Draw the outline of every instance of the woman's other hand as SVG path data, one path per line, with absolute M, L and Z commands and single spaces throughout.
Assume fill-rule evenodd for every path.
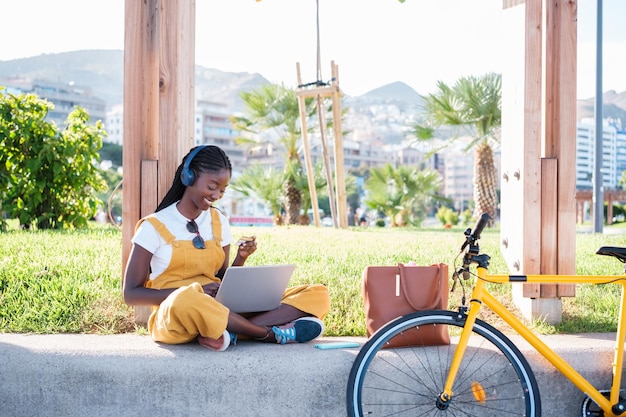
M 202 286 L 203 289 L 205 294 L 212 296 L 210 297 L 215 297 L 219 288 L 219 283 L 215 282 L 210 283 Z

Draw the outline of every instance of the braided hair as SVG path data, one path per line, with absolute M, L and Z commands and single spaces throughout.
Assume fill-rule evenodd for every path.
M 203 149 L 200 150 L 190 163 L 189 168 L 193 171 L 197 178 L 198 174 L 202 172 L 216 172 L 226 168 L 232 175 L 232 168 L 230 160 L 224 151 L 220 147 L 213 145 L 203 145 Z M 177 168 L 172 185 L 165 196 L 156 209 L 157 212 L 180 200 L 186 188 L 181 181 L 181 173 L 184 166 L 185 162 L 189 156 L 197 147 L 193 147 L 190 151 L 183 159 L 182 163 Z

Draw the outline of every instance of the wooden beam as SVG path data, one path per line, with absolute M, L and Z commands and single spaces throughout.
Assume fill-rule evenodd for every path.
M 557 249 L 558 219 L 557 178 L 557 158 L 543 158 L 541 161 L 541 266 L 540 274 L 557 274 Z M 540 297 L 545 298 L 553 298 L 557 297 L 557 284 L 540 284 Z
M 340 95 L 338 66 L 331 60 L 331 72 L 334 82 L 335 92 L 331 95 L 332 99 L 333 126 L 334 136 L 334 151 L 335 187 L 337 195 L 337 211 L 339 226 L 343 228 L 348 227 L 347 216 L 347 199 L 345 181 L 344 148 L 343 149 L 341 106 Z
M 308 137 L 306 105 L 304 95 L 298 95 L 298 100 L 301 124 L 301 134 L 303 142 L 303 150 L 308 183 L 314 222 L 316 227 L 320 227 L 321 223 L 320 221 L 318 200 L 315 186 L 314 169 L 312 164 L 310 146 Z M 302 84 L 300 67 L 299 63 L 296 63 L 297 81 L 298 85 Z
M 185 0 L 163 0 L 162 32 L 159 69 L 160 77 L 160 101 L 159 114 L 160 120 L 159 141 L 161 145 L 159 155 L 159 201 L 163 198 L 170 186 L 175 172 L 183 157 L 194 144 L 195 82 L 195 1 Z
M 158 197 L 158 184 L 156 180 L 158 177 L 158 161 L 154 160 L 143 160 L 141 163 L 141 171 L 140 180 L 142 185 L 141 190 L 141 208 L 140 215 L 142 218 L 154 212 L 159 202 Z
M 148 0 L 141 2 L 133 0 L 125 0 L 124 91 L 124 123 L 123 130 L 124 144 L 123 161 L 124 183 L 123 187 L 122 262 L 122 269 L 124 269 L 131 249 L 131 241 L 135 225 L 141 216 L 141 188 L 140 175 L 141 161 L 151 159 L 156 160 L 158 153 L 159 103 L 158 51 L 160 27 L 159 17 L 161 9 L 159 0 Z
M 339 92 L 338 86 L 335 84 L 328 86 L 311 88 L 307 89 L 300 89 L 296 91 L 296 95 L 304 97 L 315 97 L 319 96 L 326 97 L 330 97 L 334 94 Z
M 507 50 L 512 55 L 505 58 L 505 76 L 503 80 L 502 169 L 503 173 L 501 229 L 504 255 L 513 273 L 538 274 L 542 273 L 573 274 L 575 270 L 575 236 L 576 214 L 575 188 L 576 92 L 576 1 L 558 0 L 547 2 L 540 0 L 512 1 L 504 0 L 503 5 L 508 35 Z M 526 297 L 545 297 L 554 298 L 573 295 L 573 287 L 524 285 L 521 292 Z M 524 18 L 524 37 L 522 42 L 516 26 Z M 517 56 L 521 50 L 525 55 L 522 63 Z M 517 119 L 523 120 L 523 129 L 517 126 Z M 523 248 L 516 247 L 520 235 Z M 519 155 L 524 155 L 523 161 L 519 161 Z M 523 91 L 523 100 L 518 96 Z
M 556 0 L 551 2 L 546 2 L 546 69 L 545 82 L 546 88 L 545 135 L 546 157 L 556 157 L 558 161 L 558 237 L 557 274 L 575 274 L 575 244 L 576 206 L 575 202 L 576 178 L 576 88 L 577 12 L 576 1 L 566 0 Z
M 542 53 L 543 47 L 542 0 L 528 0 L 523 7 L 524 13 L 524 32 L 523 107 L 516 117 L 521 117 L 523 121 L 523 140 L 525 144 L 523 152 L 523 164 L 522 175 L 523 179 L 522 226 L 521 234 L 523 242 L 522 271 L 530 275 L 540 273 L 541 263 L 541 222 L 537 220 L 541 218 L 541 190 L 543 182 L 541 171 L 542 115 L 543 111 L 542 92 L 542 79 L 543 69 Z
M 131 247 L 131 241 L 137 221 L 142 217 L 153 212 L 171 185 L 172 178 L 183 156 L 193 145 L 195 97 L 194 91 L 195 75 L 195 0 L 146 0 L 142 1 L 126 0 L 125 5 L 124 92 L 124 151 L 123 155 L 124 185 L 123 192 L 122 269 L 125 269 Z M 149 308 L 135 308 L 135 318 L 138 323 L 145 323 Z
M 505 32 L 506 54 L 503 58 L 502 102 L 501 191 L 501 251 L 512 274 L 524 273 L 531 274 L 540 274 L 541 256 L 541 183 L 542 63 L 540 52 L 542 48 L 541 0 L 533 0 L 524 5 L 509 8 L 503 11 L 503 26 L 507 28 Z M 539 285 L 520 284 L 522 293 L 528 297 L 539 297 Z

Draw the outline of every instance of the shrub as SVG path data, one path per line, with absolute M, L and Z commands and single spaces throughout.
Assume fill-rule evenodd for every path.
M 457 212 L 446 206 L 441 206 L 436 214 L 436 217 L 444 226 L 449 225 L 456 226 L 459 222 L 459 216 Z

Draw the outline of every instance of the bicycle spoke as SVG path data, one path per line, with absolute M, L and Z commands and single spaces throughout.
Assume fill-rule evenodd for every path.
M 351 372 L 347 395 L 349 416 L 393 417 L 438 416 L 460 416 L 501 417 L 526 415 L 534 417 L 540 408 L 536 383 L 526 361 L 521 358 L 518 350 L 501 334 L 479 320 L 476 324 L 453 387 L 453 397 L 447 402 L 439 400 L 456 346 L 453 340 L 451 345 L 384 349 L 387 339 L 402 338 L 405 331 L 431 324 L 461 327 L 463 323 L 456 320 L 453 312 L 439 312 L 431 317 L 425 313 L 416 313 L 388 324 L 388 329 L 378 333 L 364 346 L 356 359 Z M 377 340 L 383 334 L 385 340 Z

